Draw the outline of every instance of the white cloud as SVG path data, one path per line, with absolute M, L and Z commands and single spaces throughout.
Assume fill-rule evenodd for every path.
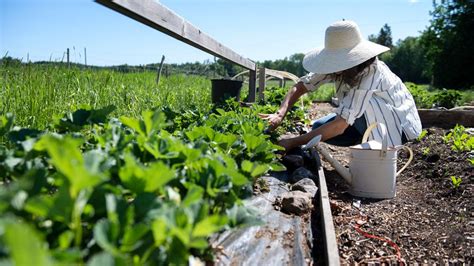
M 411 4 L 414 4 L 419 2 L 419 0 L 409 0 L 410 5 Z

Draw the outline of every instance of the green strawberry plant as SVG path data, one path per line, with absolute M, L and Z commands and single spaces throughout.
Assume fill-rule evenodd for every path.
M 51 130 L 41 131 L 14 127 L 14 116 L 7 114 L 0 117 L 0 261 L 20 265 L 86 264 L 93 265 L 137 265 L 186 264 L 189 259 L 212 261 L 212 250 L 208 243 L 209 236 L 223 229 L 258 222 L 255 213 L 242 207 L 241 201 L 252 194 L 252 184 L 256 178 L 271 170 L 284 170 L 275 153 L 282 148 L 272 143 L 269 136 L 263 133 L 267 125 L 257 116 L 258 108 L 240 108 L 235 104 L 230 103 L 225 107 L 206 113 L 186 112 L 180 115 L 169 109 L 157 109 L 143 112 L 140 118 L 123 117 L 107 119 L 107 115 L 113 110 L 112 106 L 97 110 L 84 107 L 59 119 Z

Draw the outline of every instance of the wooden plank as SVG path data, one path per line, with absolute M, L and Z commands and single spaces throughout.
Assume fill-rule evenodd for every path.
M 317 178 L 319 190 L 319 202 L 321 214 L 321 220 L 323 233 L 325 237 L 325 253 L 326 265 L 333 265 L 337 266 L 340 265 L 339 251 L 338 249 L 337 242 L 330 205 L 329 198 L 326 181 L 323 168 L 321 164 L 318 170 L 318 180 Z M 317 158 L 320 156 L 316 154 Z
M 260 101 L 264 101 L 264 92 L 266 84 L 265 76 L 266 78 L 265 70 L 267 70 L 263 67 L 260 67 L 259 70 L 259 99 Z
M 423 109 L 419 109 L 418 111 L 423 128 L 432 127 L 438 127 L 448 129 L 453 128 L 457 123 L 466 127 L 474 127 L 474 110 L 439 110 Z
M 291 73 L 284 71 L 275 70 L 271 69 L 266 69 L 266 74 L 269 75 L 274 76 L 280 78 L 286 78 L 291 80 L 296 83 L 299 79 L 299 77 Z
M 251 102 L 255 102 L 256 100 L 256 70 L 250 70 L 249 73 L 249 97 L 248 101 Z
M 252 61 L 243 57 L 215 40 L 163 5 L 153 0 L 95 0 L 99 3 L 140 22 L 171 36 L 192 46 L 223 59 L 230 61 L 243 67 L 250 70 L 255 70 L 256 64 Z

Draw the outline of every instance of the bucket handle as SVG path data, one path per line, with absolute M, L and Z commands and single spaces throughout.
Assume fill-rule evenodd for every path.
M 396 176 L 397 176 L 406 169 L 413 159 L 413 153 L 412 149 L 406 146 L 402 145 L 395 147 L 398 149 L 396 150 L 405 149 L 409 154 L 409 158 L 408 160 L 402 168 L 398 171 L 397 170 Z
M 381 156 L 384 157 L 386 156 L 388 145 L 387 133 L 387 129 L 385 125 L 382 123 L 374 122 L 367 128 L 363 136 L 361 144 L 367 142 L 369 136 L 372 130 L 376 128 L 379 124 L 382 131 L 382 136 L 383 140 L 382 141 L 382 145 Z

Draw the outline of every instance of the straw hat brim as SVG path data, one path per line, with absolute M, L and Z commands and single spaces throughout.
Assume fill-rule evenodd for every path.
M 360 64 L 371 58 L 391 49 L 367 40 L 363 40 L 357 45 L 351 48 L 339 49 L 316 49 L 306 54 L 303 60 L 303 67 L 310 72 L 320 74 L 329 74 L 345 70 L 351 68 Z

